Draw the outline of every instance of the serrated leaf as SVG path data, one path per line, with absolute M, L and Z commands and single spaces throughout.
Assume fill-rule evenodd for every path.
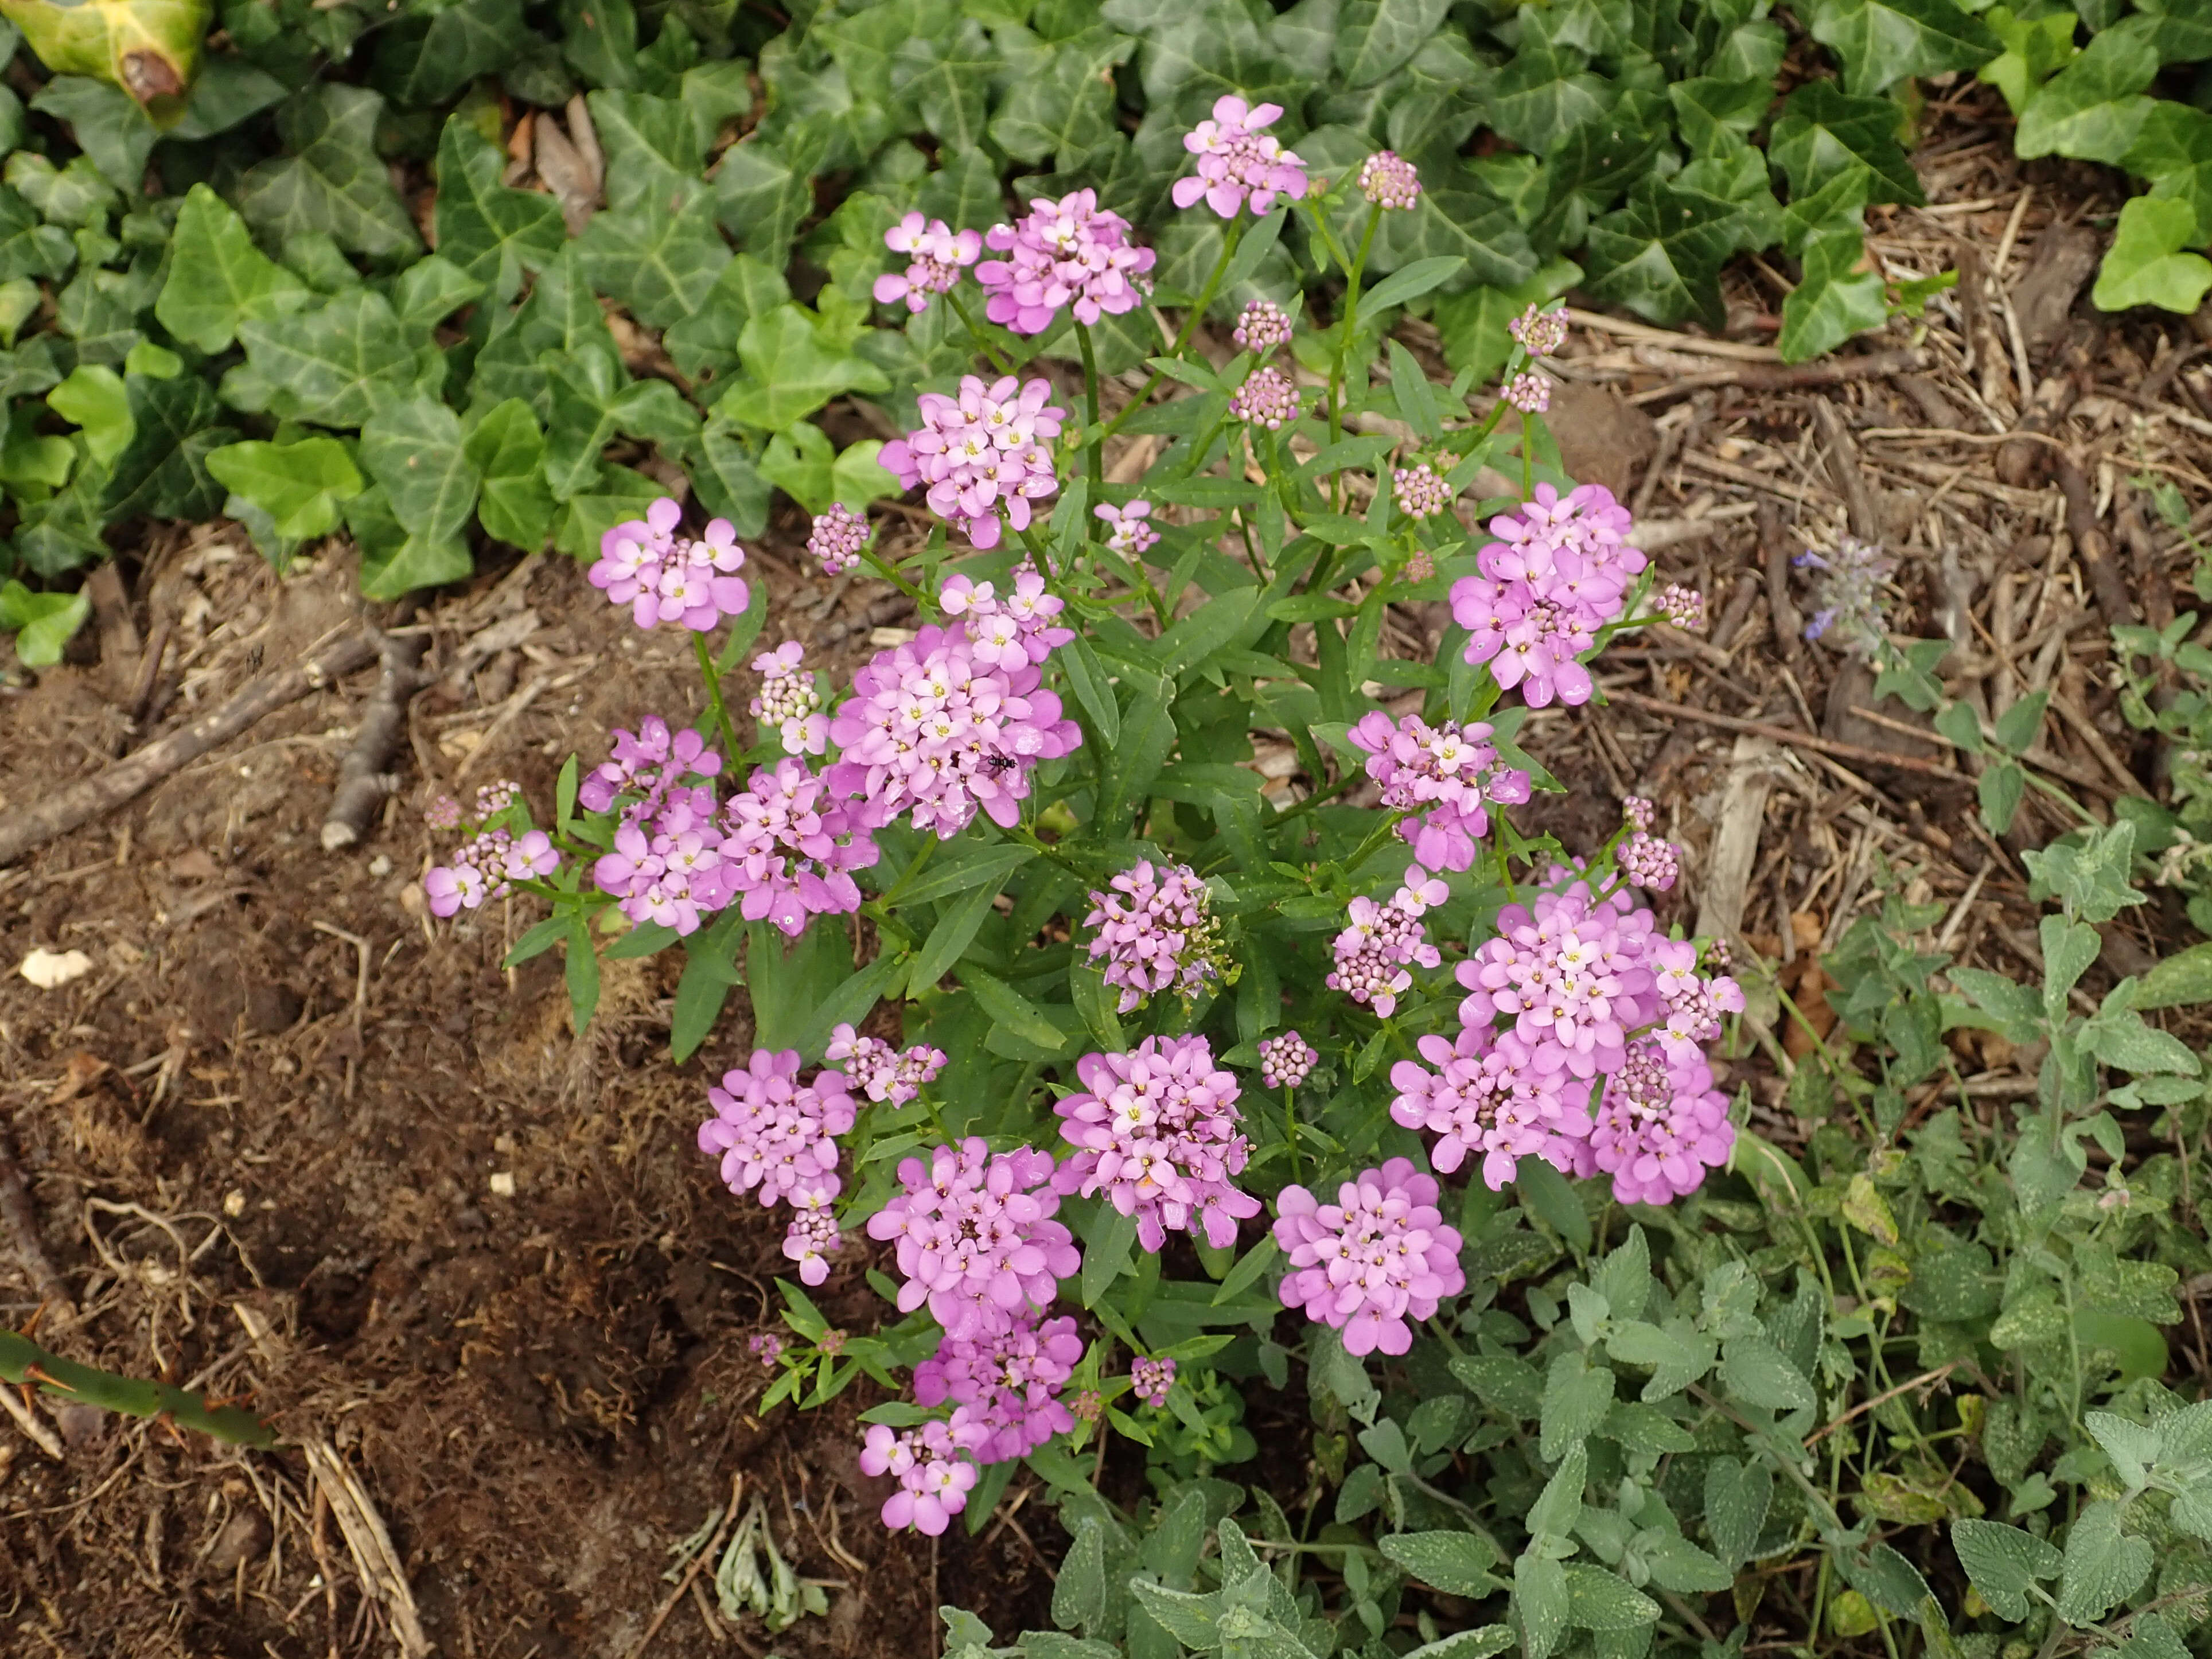
M 1609 1570 L 1572 1562 L 1565 1567 L 1571 1625 L 1582 1628 L 1601 1632 L 1632 1630 L 1657 1622 L 1659 1605 Z
M 1761 1337 L 1736 1337 L 1724 1344 L 1719 1376 L 1730 1395 L 1750 1404 L 1773 1410 L 1811 1408 L 1816 1402 L 1813 1389 L 1797 1367 L 1771 1342 Z
M 1522 1630 L 1524 1659 L 1550 1659 L 1568 1626 L 1571 1604 L 1565 1569 L 1560 1561 L 1526 1553 L 1515 1561 L 1513 1605 Z
M 1706 1526 L 1719 1559 L 1730 1566 L 1739 1565 L 1753 1556 L 1771 1503 L 1775 1482 L 1772 1472 L 1762 1462 L 1741 1463 L 1732 1457 L 1720 1456 L 1708 1462 L 1704 1484 L 1704 1510 Z
M 1662 1589 L 1680 1594 L 1712 1594 L 1729 1589 L 1734 1579 L 1730 1570 L 1715 1557 L 1677 1534 L 1668 1534 L 1648 1543 L 1642 1552 L 1653 1583 Z
M 2088 1504 L 2069 1528 L 2064 1547 L 2057 1601 L 2058 1617 L 2076 1626 L 2094 1623 L 2134 1593 L 2149 1576 L 2155 1559 L 2149 1541 L 2122 1532 L 2123 1509 L 2119 1504 L 2107 1500 Z

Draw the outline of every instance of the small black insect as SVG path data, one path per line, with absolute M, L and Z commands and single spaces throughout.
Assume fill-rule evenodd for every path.
M 987 771 L 994 775 L 1001 774 L 1016 767 L 1018 763 L 1015 758 L 1002 755 L 993 755 L 985 759 L 984 767 Z

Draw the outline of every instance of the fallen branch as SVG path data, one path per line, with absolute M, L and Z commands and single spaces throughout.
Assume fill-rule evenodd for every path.
M 67 1287 L 44 1249 L 35 1211 L 27 1185 L 4 1128 L 0 1128 L 0 1221 L 42 1303 L 58 1310 L 68 1322 L 74 1322 L 76 1310 Z
M 2125 581 L 2113 557 L 2112 539 L 2100 521 L 2091 484 L 2070 453 L 2060 456 L 2054 468 L 2054 477 L 2066 499 L 2068 532 L 2094 593 L 2109 626 L 2130 625 L 2138 621 Z
M 376 644 L 364 634 L 331 644 L 301 665 L 263 677 L 218 708 L 100 772 L 15 815 L 0 830 L 0 866 L 14 862 L 62 835 L 130 801 L 167 776 L 255 725 L 264 716 L 362 667 L 377 656 Z
M 1912 348 L 1900 348 L 1852 357 L 1833 358 L 1791 367 L 1747 362 L 1738 368 L 1692 373 L 1671 379 L 1665 384 L 1631 396 L 1628 402 L 1641 406 L 1708 388 L 1730 386 L 1761 392 L 1802 390 L 1914 373 L 1927 365 L 1926 354 Z
M 380 646 L 381 674 L 364 710 L 353 743 L 342 763 L 339 781 L 319 836 L 325 852 L 337 852 L 357 844 L 367 831 L 371 818 L 398 787 L 397 775 L 385 770 L 404 736 L 407 704 L 423 682 L 419 665 L 429 641 L 425 635 L 384 635 Z
M 1793 746 L 1868 765 L 1897 768 L 1965 784 L 1973 781 L 1964 774 L 1944 765 L 1912 757 L 1893 754 L 1853 744 L 1817 737 L 1785 726 L 1714 713 L 1626 690 L 1608 692 L 1609 700 L 1680 720 L 1689 720 L 1726 730 L 1764 737 Z

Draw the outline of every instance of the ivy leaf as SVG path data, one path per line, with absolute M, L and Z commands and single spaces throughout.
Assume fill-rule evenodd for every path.
M 549 359 L 552 409 L 544 465 L 545 477 L 556 499 L 565 501 L 586 489 L 598 478 L 602 449 L 617 433 L 669 444 L 683 443 L 698 431 L 698 418 L 669 382 L 659 379 L 622 384 L 621 373 L 611 349 L 592 349 L 566 360 Z
M 6 182 L 23 195 L 48 222 L 75 229 L 97 222 L 104 224 L 118 199 L 117 192 L 88 156 L 79 155 L 60 168 L 37 151 L 20 150 L 8 157 L 5 168 Z
M 373 76 L 380 91 L 403 108 L 428 108 L 445 105 L 477 76 L 496 72 L 512 62 L 531 40 L 520 0 L 454 0 L 426 16 L 418 14 L 403 19 L 379 39 Z
M 0 282 L 33 278 L 59 278 L 68 272 L 77 258 L 76 246 L 66 230 L 46 223 L 27 201 L 14 190 L 0 185 Z
M 1332 66 L 1336 83 L 1352 89 L 1376 85 L 1407 64 L 1426 40 L 1436 34 L 1449 7 L 1449 0 L 1348 0 L 1342 9 L 1336 33 Z
M 219 509 L 225 493 L 206 467 L 207 455 L 239 438 L 236 428 L 218 423 L 220 404 L 213 388 L 198 374 L 162 379 L 132 374 L 125 379 L 132 428 L 131 441 L 115 460 L 100 503 L 110 523 L 140 515 L 198 520 L 211 518 Z
M 343 445 L 331 437 L 308 437 L 285 443 L 252 441 L 232 444 L 215 450 L 207 456 L 207 471 L 234 495 L 253 503 L 270 516 L 276 533 L 294 543 L 328 535 L 338 526 L 341 505 L 360 493 L 366 485 Z
M 594 289 L 618 301 L 641 323 L 661 329 L 695 315 L 704 303 L 732 256 L 715 228 L 715 205 L 703 180 L 671 185 L 632 209 L 597 214 L 577 244 L 578 270 Z
M 79 428 L 88 457 L 97 468 L 106 471 L 128 446 L 136 430 L 127 389 L 121 376 L 106 366 L 79 365 L 45 399 L 54 412 Z
M 179 210 L 173 235 L 167 277 L 155 306 L 155 317 L 172 336 L 211 356 L 229 348 L 240 322 L 248 318 L 269 318 L 301 308 L 311 297 L 303 282 L 256 248 L 243 220 L 205 184 L 192 186 Z
M 781 146 L 754 136 L 726 151 L 714 176 L 717 217 L 735 240 L 738 246 L 779 270 L 784 264 L 799 227 L 813 210 L 812 167 L 817 158 L 811 145 Z
M 1793 92 L 1770 136 L 1767 155 L 1787 175 L 1793 197 L 1810 194 L 1843 170 L 1863 166 L 1879 185 L 1869 189 L 1868 201 L 1919 205 L 1926 199 L 1897 135 L 1903 112 L 1887 97 L 1852 97 L 1831 81 L 1814 81 Z
M 558 9 L 562 33 L 562 57 L 580 78 L 594 87 L 630 88 L 638 83 L 636 17 L 630 0 L 562 0 Z
M 307 233 L 323 233 L 351 252 L 381 259 L 418 252 L 421 240 L 374 143 L 384 100 L 373 90 L 321 81 L 293 97 L 277 114 L 277 131 L 289 155 L 256 165 L 240 182 L 236 199 L 248 222 L 280 246 Z
M 483 285 L 503 305 L 520 291 L 524 272 L 541 270 L 560 252 L 565 234 L 557 199 L 547 193 L 510 189 L 501 184 L 504 162 L 501 151 L 465 119 L 457 116 L 447 120 L 440 141 L 437 160 L 438 188 L 433 216 L 440 254 Z
M 1654 322 L 1670 325 L 1694 314 L 1717 327 L 1722 319 L 1717 277 L 1722 266 L 1735 249 L 1741 210 L 1735 203 L 1649 177 L 1632 189 L 1627 205 L 1591 223 L 1584 253 L 1589 293 L 1602 303 L 1620 305 Z
M 2078 159 L 2118 163 L 2134 145 L 2156 101 L 2143 95 L 2160 68 L 2156 51 L 2140 36 L 2109 32 L 2099 34 L 2083 52 L 2036 92 L 2020 115 L 2014 149 L 2024 160 L 2056 154 Z
M 2184 314 L 2195 311 L 2212 285 L 2212 261 L 2184 247 L 2197 234 L 2198 214 L 2191 203 L 2172 198 L 2143 197 L 2129 200 L 2122 209 L 2117 232 L 2092 291 L 2093 302 L 2101 310 L 2117 311 L 2140 305 L 2152 305 Z
M 18 660 L 27 668 L 46 668 L 59 663 L 66 644 L 91 614 L 90 593 L 82 588 L 74 593 L 35 592 L 12 578 L 0 584 L 0 629 L 15 630 L 14 651 Z
M 1036 163 L 1057 156 L 1057 166 L 1067 170 L 1114 131 L 1115 94 L 1106 70 L 1127 59 L 1138 43 L 1100 27 L 1054 47 L 1037 69 L 1014 80 L 989 128 L 991 139 L 1017 159 Z
M 746 378 L 733 384 L 716 405 L 717 412 L 747 426 L 780 432 L 847 391 L 882 392 L 889 389 L 888 378 L 866 359 L 828 350 L 821 343 L 813 321 L 803 309 L 787 302 L 747 321 L 739 337 L 739 353 Z
M 1235 94 L 1255 104 L 1269 100 L 1293 107 L 1302 102 L 1307 86 L 1244 8 L 1231 0 L 1191 0 L 1191 3 L 1154 9 L 1141 1 L 1108 0 L 1100 13 L 1109 25 L 1144 40 L 1139 71 L 1150 115 L 1188 128 L 1222 95 Z M 1154 14 L 1150 21 L 1136 21 L 1148 10 Z
M 386 404 L 411 397 L 418 386 L 441 382 L 447 364 L 436 349 L 404 328 L 385 297 L 363 285 L 331 297 L 318 307 L 284 315 L 246 319 L 239 325 L 239 337 L 246 349 L 247 362 L 227 374 L 221 386 L 224 399 L 240 410 L 335 428 L 357 428 Z
M 1984 19 L 2006 47 L 2000 56 L 1978 68 L 1978 78 L 2000 88 L 2015 117 L 2022 113 L 2034 94 L 2051 76 L 2066 65 L 2075 55 L 2075 34 L 2081 19 L 2070 9 L 2057 9 L 2041 16 L 2019 19 L 2010 7 L 1991 6 Z
M 680 371 L 697 380 L 737 365 L 739 337 L 747 321 L 790 301 L 790 290 L 781 274 L 750 254 L 740 253 L 725 265 L 696 313 L 666 330 L 662 343 Z
M 546 376 L 542 360 L 549 354 L 564 360 L 591 353 L 617 356 L 615 343 L 605 314 L 589 287 L 580 276 L 573 243 L 565 247 L 542 272 L 528 301 L 495 329 L 476 359 L 471 390 L 479 408 L 518 396 L 526 400 L 543 420 L 550 412 Z
M 439 254 L 432 254 L 409 265 L 391 287 L 394 312 L 404 327 L 428 333 L 455 311 L 476 300 L 485 291 L 483 283 Z
M 1540 155 L 1546 155 L 1570 130 L 1604 112 L 1616 94 L 1613 86 L 1587 70 L 1587 55 L 1572 46 L 1556 45 L 1542 33 L 1533 12 L 1522 18 L 1522 44 L 1514 57 L 1497 76 L 1490 89 L 1489 125 L 1503 137 Z
M 541 549 L 549 533 L 556 506 L 544 476 L 544 436 L 526 402 L 514 398 L 492 408 L 469 434 L 465 444 L 466 460 L 481 475 L 482 489 L 477 509 L 486 534 L 529 551 Z
M 1803 10 L 1814 38 L 1835 50 L 1844 61 L 1849 88 L 1861 94 L 1877 94 L 1904 79 L 1975 67 L 1998 55 L 2002 45 L 1984 23 L 1947 0 L 1809 0 Z
M 31 107 L 67 123 L 76 143 L 114 185 L 135 196 L 143 191 L 148 159 L 161 132 L 141 106 L 117 86 L 78 75 L 58 74 L 31 100 Z
M 2121 164 L 2130 173 L 2152 180 L 2149 194 L 2153 198 L 2187 202 L 2195 215 L 2195 225 L 2185 245 L 2198 248 L 2212 241 L 2212 114 L 2172 100 L 2159 100 Z
M 817 70 L 806 66 L 790 34 L 770 40 L 757 59 L 757 69 L 769 93 L 769 109 L 762 129 L 778 142 L 817 147 L 822 167 L 829 171 L 859 166 L 892 136 L 897 123 L 884 104 L 857 95 L 843 67 L 833 62 Z
M 755 538 L 765 528 L 773 491 L 739 433 L 719 418 L 708 422 L 696 442 L 696 453 L 702 465 L 694 465 L 693 481 L 703 506 L 714 514 L 730 520 L 741 538 Z M 793 430 L 820 428 L 805 426 Z
M 380 486 L 370 486 L 346 504 L 346 521 L 361 554 L 361 586 L 365 598 L 387 600 L 416 589 L 466 579 L 474 567 L 466 543 L 457 536 L 436 538 L 410 535 L 399 525 Z
M 891 83 L 896 96 L 915 110 L 925 129 L 938 141 L 941 152 L 972 151 L 983 142 L 988 122 L 992 76 L 1002 67 L 1000 53 L 977 21 L 965 17 L 948 40 L 924 34 L 902 40 L 896 48 L 890 68 Z M 967 223 L 966 215 L 948 223 Z
M 1827 353 L 1856 334 L 1883 325 L 1887 315 L 1882 278 L 1875 270 L 1857 269 L 1864 259 L 1863 236 L 1855 228 L 1817 234 L 1805 245 L 1802 256 L 1802 272 L 1799 286 L 1785 299 L 1778 348 L 1786 362 L 1801 362 Z
M 586 100 L 605 158 L 605 191 L 608 207 L 619 211 L 699 183 L 704 173 L 704 142 L 690 110 L 680 101 L 623 91 L 603 91 L 592 93 Z
M 1724 80 L 1717 76 L 1700 76 L 1668 83 L 1667 91 L 1679 131 L 1693 155 L 1702 155 L 1729 149 L 1747 140 L 1773 102 L 1773 88 L 1770 79 Z
M 447 404 L 420 397 L 388 404 L 362 426 L 361 442 L 362 464 L 382 488 L 393 516 L 408 532 L 436 540 L 453 536 L 465 525 L 476 504 L 481 474 L 465 450 L 459 417 Z

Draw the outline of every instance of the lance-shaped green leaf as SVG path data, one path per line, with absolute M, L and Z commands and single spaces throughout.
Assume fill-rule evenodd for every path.
M 275 1443 L 275 1435 L 266 1424 L 238 1407 L 210 1406 L 204 1396 L 162 1383 L 131 1379 L 67 1360 L 47 1352 L 15 1331 L 0 1331 L 0 1382 L 12 1386 L 35 1387 L 47 1398 L 86 1404 L 140 1418 L 161 1418 L 231 1443 L 267 1448 Z
M 338 526 L 341 505 L 362 491 L 364 482 L 343 444 L 328 437 L 309 437 L 286 443 L 252 441 L 232 444 L 211 452 L 207 458 L 208 471 L 234 495 L 254 504 L 269 515 L 277 535 L 295 542 L 328 535 Z
M 410 533 L 434 539 L 450 538 L 465 526 L 475 507 L 482 476 L 464 447 L 459 416 L 444 403 L 418 398 L 388 404 L 364 424 L 362 432 L 362 461 L 370 476 L 382 487 L 394 519 Z
M 374 143 L 383 100 L 372 90 L 320 81 L 297 94 L 278 112 L 277 129 L 289 155 L 258 164 L 240 180 L 237 198 L 247 221 L 279 245 L 311 233 L 327 234 L 343 248 L 379 258 L 419 251 L 421 240 Z
M 277 316 L 302 307 L 312 296 L 299 277 L 260 252 L 240 215 L 204 183 L 189 191 L 175 222 L 167 276 L 155 307 L 156 318 L 171 334 L 210 356 L 229 348 L 243 320 Z
M 57 75 L 91 76 L 124 91 L 137 104 L 166 118 L 179 113 L 196 75 L 212 10 L 211 0 L 103 0 L 99 3 L 64 6 L 31 0 L 0 0 L 0 14 L 15 24 L 46 67 Z
M 501 184 L 504 161 L 501 151 L 466 120 L 458 116 L 449 119 L 441 138 L 437 157 L 438 188 L 434 213 L 440 254 L 484 285 L 503 304 L 518 293 L 525 272 L 542 270 L 560 251 L 565 234 L 557 199 L 548 193 L 514 190 Z

